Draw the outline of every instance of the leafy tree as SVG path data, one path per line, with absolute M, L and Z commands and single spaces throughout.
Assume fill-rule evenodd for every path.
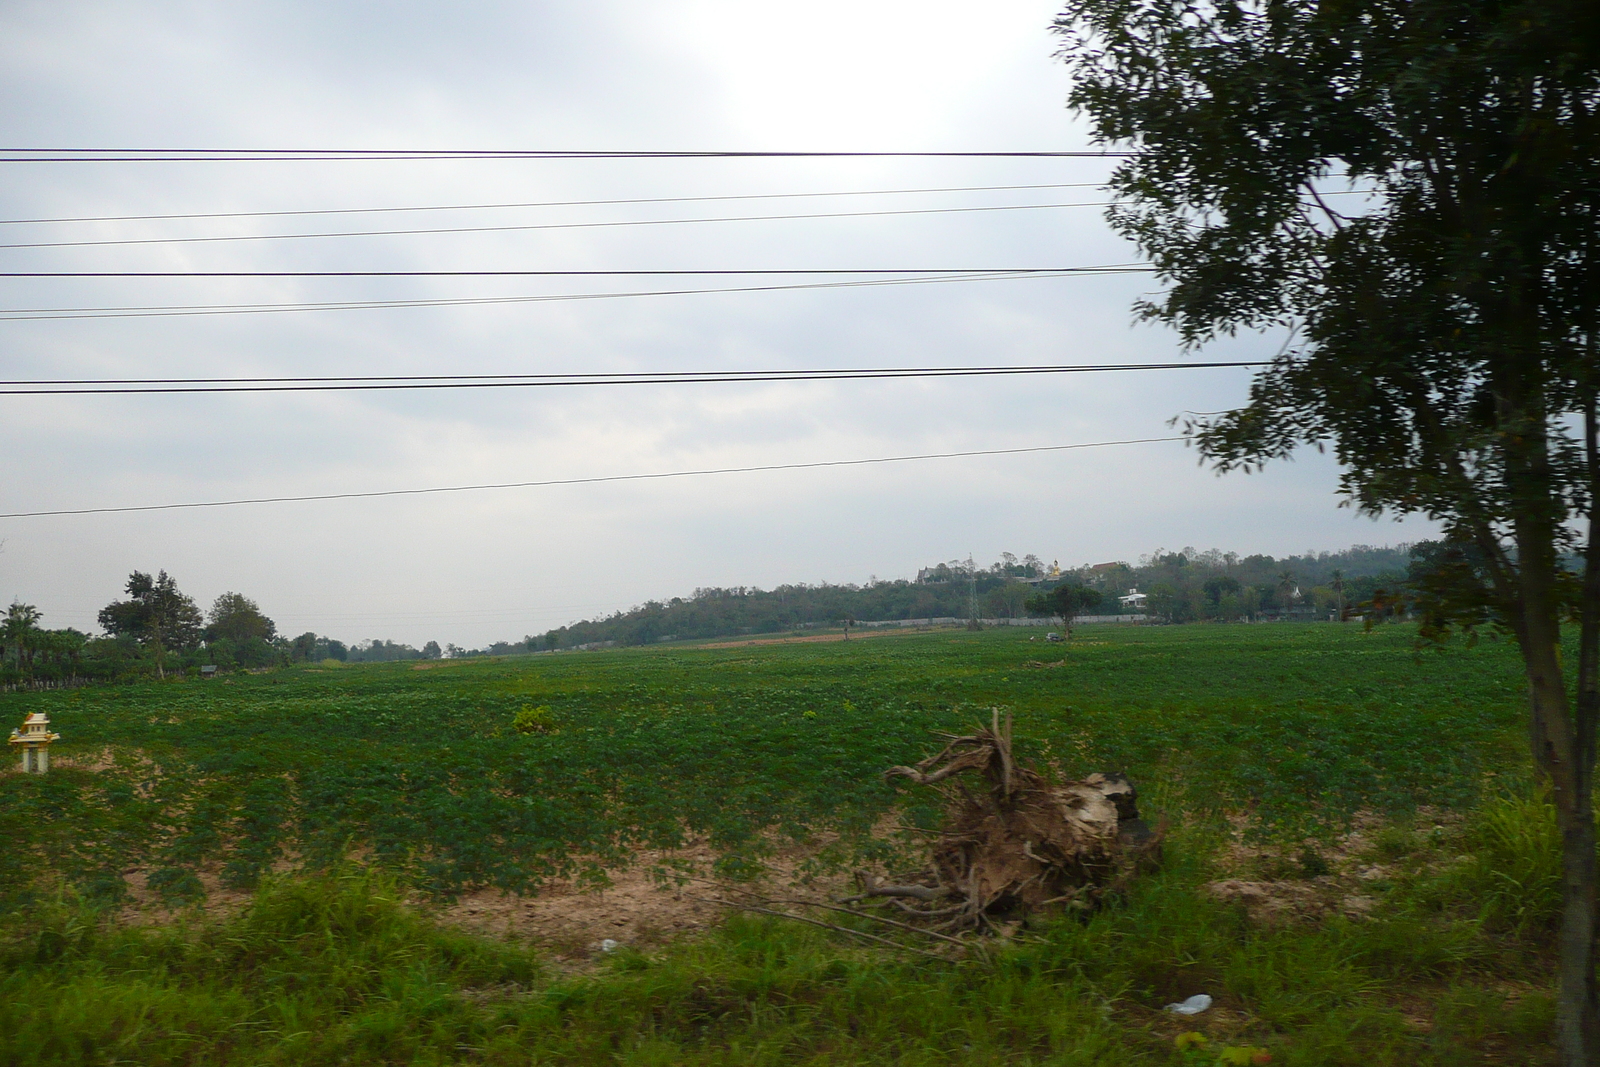
M 1002 585 L 990 590 L 985 597 L 985 608 L 997 617 L 1017 617 L 1026 610 L 1026 603 L 1032 589 L 1025 583 L 1016 581 L 1008 581 Z
M 125 587 L 129 600 L 114 601 L 99 612 L 98 623 L 112 637 L 130 636 L 154 654 L 158 676 L 164 677 L 164 656 L 169 649 L 179 651 L 195 647 L 202 636 L 202 615 L 192 599 L 179 591 L 174 580 L 163 570 L 155 578 L 137 571 L 132 573 Z
M 14 649 L 19 672 L 31 673 L 32 655 L 40 632 L 38 624 L 43 615 L 35 606 L 13 601 L 0 625 L 0 642 L 7 648 Z
M 421 651 L 421 658 L 433 660 L 432 659 L 440 659 L 443 653 L 437 641 L 429 640 L 423 647 Z
M 1049 590 L 1038 593 L 1028 599 L 1025 604 L 1026 610 L 1041 615 L 1053 615 L 1061 618 L 1064 629 L 1070 634 L 1073 619 L 1088 609 L 1098 606 L 1104 597 L 1100 591 L 1083 585 L 1063 583 Z
M 1559 1051 L 1566 1067 L 1600 1062 L 1600 1002 L 1595 993 L 1596 857 L 1592 786 L 1600 689 L 1600 530 L 1592 520 L 1600 486 L 1600 283 L 1595 192 L 1600 183 L 1600 4 L 1579 0 L 1072 0 L 1056 24 L 1076 78 L 1070 104 L 1089 114 L 1098 138 L 1136 149 L 1113 176 L 1112 224 L 1141 247 L 1169 287 L 1140 314 L 1172 324 L 1190 346 L 1246 328 L 1290 331 L 1282 354 L 1254 380 L 1246 407 L 1186 424 L 1203 455 L 1222 469 L 1253 469 L 1306 443 L 1333 448 L 1344 469 L 1342 492 L 1363 513 L 1421 513 L 1441 522 L 1451 543 L 1473 546 L 1482 566 L 1455 571 L 1472 582 L 1449 599 L 1467 625 L 1486 618 L 1515 636 L 1528 678 L 1530 728 L 1536 764 L 1551 782 L 1563 844 L 1564 917 L 1560 934 Z M 1578 655 L 1569 667 L 1558 657 L 1560 620 L 1569 610 L 1582 623 Z M 1582 588 L 1569 580 L 1559 561 L 1587 523 Z M 1369 195 L 1335 196 L 1341 183 Z
M 80 667 L 87 639 L 84 634 L 71 628 L 58 630 L 38 630 L 34 638 L 34 648 L 41 660 L 52 670 L 56 677 L 74 676 Z
M 256 602 L 238 593 L 226 592 L 215 600 L 208 614 L 208 625 L 205 632 L 207 642 L 222 639 L 242 642 L 254 639 L 270 642 L 276 637 L 276 623 L 261 613 Z
M 1237 594 L 1241 588 L 1240 582 L 1231 576 L 1223 575 L 1204 581 L 1202 587 L 1208 600 L 1213 604 L 1220 604 L 1224 597 Z
M 290 640 L 287 651 L 292 662 L 305 662 L 312 659 L 317 651 L 318 637 L 314 632 L 308 631 Z

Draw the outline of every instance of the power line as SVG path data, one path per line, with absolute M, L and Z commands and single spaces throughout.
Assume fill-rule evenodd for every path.
M 905 214 L 969 214 L 981 211 L 1040 211 L 1058 208 L 1108 208 L 1116 203 L 1107 199 L 1080 203 L 1004 203 L 946 208 L 896 208 L 886 211 L 818 211 L 802 214 L 739 214 L 706 219 L 613 219 L 595 222 L 519 222 L 502 226 L 446 226 L 399 230 L 324 230 L 318 234 L 228 234 L 205 237 L 114 237 L 66 242 L 13 242 L 0 248 L 101 248 L 114 245 L 213 245 L 220 242 L 279 242 L 321 237 L 409 237 L 421 234 L 506 234 L 528 230 L 586 230 L 633 226 L 697 226 L 706 222 L 781 222 L 811 219 L 866 219 Z M 827 195 L 823 194 L 780 194 L 785 195 Z
M 409 376 L 365 376 L 298 378 L 40 380 L 0 381 L 0 395 L 60 395 L 225 393 L 461 389 L 676 384 L 963 377 L 1259 367 L 1269 365 L 1262 360 L 1193 363 L 879 368 L 799 370 L 591 373 Z
M 636 151 L 400 149 L 253 149 L 73 148 L 0 148 L 0 162 L 232 162 L 309 161 L 526 160 L 597 160 L 885 158 L 1126 158 L 1136 153 L 1109 151 Z
M 1049 452 L 1186 440 L 1175 436 L 1170 437 L 927 454 L 666 472 L 395 490 L 269 497 L 153 505 L 52 510 L 0 514 L 0 519 L 71 516 L 225 507 L 244 505 L 374 498 L 519 488 L 527 488 L 695 477 L 713 475 L 838 467 L 931 460 Z
M 1113 264 L 1101 266 L 1061 268 L 1041 267 L 1019 268 L 815 268 L 747 269 L 604 269 L 385 270 L 271 271 L 261 270 L 239 271 L 20 271 L 0 272 L 0 278 L 238 278 L 463 277 L 638 277 L 642 276 L 787 275 L 944 274 L 983 275 L 1041 274 L 1112 269 L 1151 269 L 1142 264 Z
M 262 241 L 321 238 L 503 232 L 674 225 L 733 222 L 779 221 L 992 212 L 1115 206 L 1115 201 L 1072 203 L 962 206 L 956 207 L 699 218 L 595 221 L 572 223 L 550 223 L 274 234 L 214 235 L 203 236 L 18 242 L 0 244 L 0 249 L 26 249 Z M 0 220 L 0 226 L 37 222 L 114 221 L 145 219 L 193 219 L 386 212 L 461 210 L 495 207 L 544 207 L 583 204 L 642 204 L 697 201 L 856 195 L 872 195 L 867 193 L 810 193 L 757 196 L 678 198 L 575 202 L 568 204 L 524 205 L 460 205 L 456 206 L 227 213 L 200 215 L 134 216 L 100 219 Z M 1365 195 L 1366 190 L 1348 190 L 1343 193 Z M 1062 186 L 1020 187 L 1009 188 L 1066 188 Z M 1329 191 L 1322 196 L 1341 195 L 1339 191 Z
M 1044 278 L 1088 277 L 1150 272 L 1153 267 L 1133 265 L 1105 267 L 941 275 L 937 276 L 749 286 L 490 297 L 243 304 L 143 306 L 92 308 L 48 308 L 0 310 L 0 321 L 34 321 L 281 313 L 348 310 L 373 310 L 557 302 L 648 297 L 815 290 L 863 287 Z
M 540 202 L 499 203 L 356 208 L 253 211 L 22 219 L 0 219 L 0 225 L 193 220 L 237 218 L 479 210 L 523 209 L 757 200 L 844 196 L 861 196 L 1002 191 L 1024 191 L 1078 188 L 1102 188 L 1105 182 L 1043 184 L 830 191 L 807 193 L 785 193 Z
M 28 249 L 262 241 L 341 237 L 358 237 L 584 229 L 739 222 L 808 220 L 1012 211 L 1109 206 L 1108 201 L 1064 204 L 986 205 L 978 206 L 753 216 L 601 221 L 403 229 L 306 233 L 110 239 L 30 242 L 0 244 L 0 249 Z

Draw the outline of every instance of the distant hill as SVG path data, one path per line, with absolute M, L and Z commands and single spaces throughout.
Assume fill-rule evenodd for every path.
M 646 603 L 601 619 L 582 621 L 516 642 L 498 642 L 484 649 L 452 650 L 455 654 L 500 654 L 603 645 L 643 645 L 662 641 L 777 633 L 805 627 L 836 626 L 846 617 L 862 622 L 970 616 L 975 592 L 979 618 L 1027 616 L 1024 600 L 1032 593 L 1066 581 L 1088 585 L 1104 593 L 1103 613 L 1130 611 L 1115 599 L 1135 588 L 1146 595 L 1145 608 L 1175 622 L 1273 617 L 1327 618 L 1330 612 L 1371 598 L 1375 589 L 1403 583 L 1411 545 L 1377 547 L 1361 545 L 1339 552 L 1288 556 L 1240 555 L 1214 550 L 1158 550 L 1133 563 L 1118 561 L 1060 571 L 1029 555 L 1020 560 L 1009 553 L 986 569 L 955 561 L 922 568 L 918 579 L 852 584 L 786 584 L 770 590 L 748 587 L 697 589 L 688 597 Z

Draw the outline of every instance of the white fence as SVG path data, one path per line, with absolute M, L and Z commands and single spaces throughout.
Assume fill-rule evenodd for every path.
M 852 624 L 857 628 L 925 628 L 966 625 L 967 619 L 954 617 L 901 620 L 865 621 Z M 1055 627 L 1060 625 L 1059 617 L 1036 618 L 1030 617 L 981 619 L 979 623 L 984 627 Z M 1074 625 L 1102 623 L 1127 623 L 1147 621 L 1153 617 L 1145 614 L 1128 614 L 1124 615 L 1108 615 L 1078 616 L 1073 621 Z

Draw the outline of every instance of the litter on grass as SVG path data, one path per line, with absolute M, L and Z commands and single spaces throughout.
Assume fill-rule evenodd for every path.
M 1196 1015 L 1204 1012 L 1212 1006 L 1214 1000 L 1211 996 L 1202 993 L 1194 995 L 1182 1001 L 1166 1005 L 1164 1011 L 1189 1016 Z

